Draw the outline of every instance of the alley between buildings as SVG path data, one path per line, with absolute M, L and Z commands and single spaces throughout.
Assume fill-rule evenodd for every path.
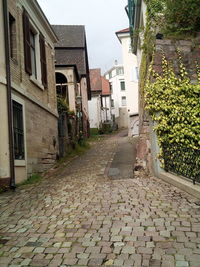
M 8 192 L 0 195 L 0 266 L 47 266 L 51 267 L 60 266 L 120 266 L 133 267 L 148 266 L 157 267 L 187 266 L 200 267 L 200 208 L 197 200 L 186 193 L 155 178 L 142 174 L 124 179 L 119 177 L 112 177 L 112 171 L 116 166 L 115 162 L 120 162 L 120 152 L 123 159 L 123 148 L 130 149 L 126 135 L 118 134 L 107 137 L 93 145 L 91 149 L 81 156 L 75 159 L 66 166 L 36 185 L 21 187 L 14 192 Z M 129 150 L 130 157 L 134 156 L 133 151 Z M 121 171 L 119 166 L 118 176 Z

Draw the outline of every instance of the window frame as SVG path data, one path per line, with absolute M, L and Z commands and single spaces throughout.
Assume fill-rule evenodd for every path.
M 36 56 L 37 58 L 36 51 L 36 39 L 37 35 L 36 37 L 37 34 L 31 24 L 30 29 L 30 48 L 31 60 L 31 64 L 32 74 L 31 76 L 37 80 L 38 75 L 37 72 L 37 60 Z M 34 53 L 34 63 L 33 65 L 32 58 L 32 50 Z M 32 40 L 31 36 L 33 36 L 33 43 L 32 45 Z M 33 71 L 33 67 L 34 65 L 34 69 Z
M 16 60 L 17 58 L 17 50 L 16 33 L 16 20 L 14 16 L 9 12 L 9 31 L 10 47 L 10 55 L 11 59 Z
M 121 103 L 122 107 L 126 107 L 127 105 L 127 101 L 126 96 L 122 96 L 121 99 Z M 124 103 L 125 100 L 125 105 Z
M 24 100 L 17 96 L 13 94 L 12 95 L 12 101 L 14 101 L 21 105 L 22 105 L 22 109 L 23 125 L 23 129 L 24 145 L 24 159 L 15 159 L 14 157 L 14 164 L 16 167 L 19 166 L 24 166 L 22 167 L 26 166 L 27 157 L 26 140 L 26 133 L 25 128 L 26 130 L 25 114 L 25 104 Z M 14 124 L 13 126 L 13 133 L 14 131 Z M 13 102 L 12 103 L 13 105 Z M 15 155 L 14 156 L 15 158 Z
M 114 103 L 115 105 L 114 100 L 115 99 L 111 99 L 111 108 L 114 108 L 115 107 Z
M 124 80 L 120 80 L 120 90 L 122 91 L 126 91 L 126 87 L 125 82 Z M 122 88 L 122 83 L 124 86 Z
M 45 40 L 43 36 L 40 32 L 36 25 L 34 23 L 25 9 L 24 8 L 23 18 L 24 24 L 23 22 L 24 32 L 24 46 L 25 66 L 25 70 L 29 75 L 32 82 L 37 85 L 40 89 L 44 90 L 47 86 L 48 82 L 47 81 L 47 66 L 46 53 Z M 34 67 L 35 65 L 35 75 L 33 70 L 32 69 L 33 65 L 32 60 L 32 50 L 36 51 L 35 52 L 35 56 L 34 58 L 35 62 Z M 34 35 L 35 44 L 34 48 L 31 42 L 31 35 Z

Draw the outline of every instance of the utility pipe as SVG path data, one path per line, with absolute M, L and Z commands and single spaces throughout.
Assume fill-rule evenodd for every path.
M 14 159 L 14 150 L 13 131 L 12 107 L 11 82 L 11 77 L 10 58 L 10 45 L 9 30 L 8 21 L 9 23 L 8 17 L 8 13 L 7 0 L 3 0 L 3 6 L 4 26 L 4 30 L 5 48 L 6 68 L 6 78 L 7 84 L 6 82 L 7 90 L 7 97 L 8 117 L 8 123 L 9 143 L 9 148 L 10 168 L 10 188 L 14 189 L 16 188 L 15 179 Z

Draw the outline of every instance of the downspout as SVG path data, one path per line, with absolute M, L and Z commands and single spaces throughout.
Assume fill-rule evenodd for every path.
M 14 147 L 13 136 L 12 109 L 12 105 L 11 86 L 11 78 L 10 59 L 10 45 L 9 32 L 8 19 L 8 15 L 7 0 L 3 0 L 3 5 L 4 25 L 4 30 L 5 44 L 5 48 L 6 68 L 6 78 L 7 84 L 6 82 L 7 90 L 7 97 L 8 117 L 8 123 L 9 143 L 9 148 L 10 168 L 10 188 L 14 189 L 16 188 L 15 179 L 14 160 Z
M 82 134 L 83 136 L 84 132 L 84 123 L 83 112 L 83 108 L 82 99 L 83 101 L 82 96 L 82 89 L 81 80 L 80 83 L 80 89 L 81 103 L 80 108 L 81 106 L 81 111 L 82 115 L 81 120 Z M 79 133 L 80 135 L 80 132 Z

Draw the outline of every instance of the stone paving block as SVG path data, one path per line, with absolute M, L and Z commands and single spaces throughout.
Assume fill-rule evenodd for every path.
M 50 262 L 50 260 L 45 259 L 41 259 L 39 260 L 32 260 L 31 262 L 31 266 L 43 266 L 41 267 L 45 266 L 48 266 Z
M 89 260 L 88 265 L 89 266 L 101 266 L 103 262 L 103 259 L 101 258 L 93 258 Z
M 176 267 L 185 267 L 189 266 L 189 263 L 186 261 L 176 261 Z
M 78 259 L 74 257 L 75 258 L 66 258 L 63 260 L 63 264 L 65 264 L 71 266 L 75 265 L 78 261 Z
M 138 247 L 137 249 L 137 253 L 142 254 L 152 254 L 153 252 L 152 248 L 144 247 Z
M 76 257 L 79 259 L 88 259 L 90 254 L 86 253 L 78 253 Z
M 46 249 L 43 247 L 36 247 L 33 252 L 36 253 L 41 253 Z
M 122 253 L 124 253 L 127 254 L 125 253 L 131 254 L 135 253 L 135 248 L 131 246 L 124 246 L 122 249 Z
M 124 236 L 112 236 L 111 238 L 111 242 L 118 242 L 122 241 L 123 237 Z
M 107 266 L 135 267 L 148 266 L 173 267 L 177 265 L 182 266 L 199 267 L 200 257 L 200 219 L 199 208 L 196 204 L 196 199 L 176 188 L 154 177 L 138 173 L 136 179 L 111 180 L 104 173 L 109 161 L 111 162 L 118 144 L 119 137 L 114 136 L 99 142 L 87 153 L 71 162 L 60 171 L 53 169 L 53 174 L 39 184 L 21 189 L 14 194 L 9 195 L 0 194 L 0 241 L 3 237 L 7 241 L 0 247 L 0 266 L 42 266 L 76 267 L 91 266 L 95 267 L 100 266 L 107 261 L 113 264 Z

